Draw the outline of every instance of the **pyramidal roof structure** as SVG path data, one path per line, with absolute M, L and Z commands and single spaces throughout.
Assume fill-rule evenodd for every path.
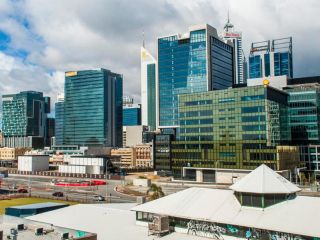
M 297 192 L 302 190 L 301 189 L 274 171 L 264 164 L 262 164 L 257 168 L 253 171 L 231 186 L 229 188 L 237 192 L 253 193 L 262 194 L 288 194 Z

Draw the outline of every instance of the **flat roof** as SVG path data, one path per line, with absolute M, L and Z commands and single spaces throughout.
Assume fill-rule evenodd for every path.
M 135 203 L 131 204 L 123 203 L 121 204 L 80 204 L 32 216 L 27 218 L 36 221 L 52 224 L 59 226 L 73 229 L 77 229 L 88 232 L 97 233 L 97 240 L 117 240 L 121 239 L 140 240 L 142 239 L 151 240 L 155 239 L 155 236 L 148 236 L 148 229 L 145 227 L 136 225 L 136 213 L 129 210 L 136 205 Z M 174 232 L 170 234 L 166 235 L 161 238 L 163 240 L 203 240 L 203 237 L 201 237 Z M 225 240 L 234 239 L 236 238 L 225 238 Z
M 24 224 L 25 229 L 18 232 L 18 239 L 29 240 L 39 239 L 44 240 L 62 240 L 62 234 L 67 233 L 75 239 L 82 235 L 89 236 L 93 236 L 94 234 L 87 232 L 66 228 L 63 228 L 48 224 L 38 222 L 21 218 L 4 215 L 0 217 L 0 228 L 3 232 L 3 239 L 7 239 L 6 237 L 11 235 L 11 228 L 17 229 L 18 224 Z M 41 227 L 47 233 L 39 236 L 35 235 L 35 230 Z
M 60 203 L 50 202 L 46 202 L 44 203 L 37 203 L 33 204 L 21 205 L 9 207 L 7 208 L 22 209 L 27 209 L 44 208 L 60 206 L 69 206 L 69 204 Z

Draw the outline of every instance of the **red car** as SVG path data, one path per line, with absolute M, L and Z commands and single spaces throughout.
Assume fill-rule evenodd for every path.
M 16 191 L 19 193 L 28 193 L 28 190 L 23 188 L 21 188 Z

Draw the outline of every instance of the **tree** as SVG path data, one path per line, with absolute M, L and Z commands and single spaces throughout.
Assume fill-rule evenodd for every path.
M 147 190 L 147 195 L 148 195 L 150 200 L 153 200 L 158 199 L 164 196 L 165 196 L 164 192 L 163 192 L 161 187 L 156 185 L 157 184 L 151 184 L 151 185 L 148 191 Z

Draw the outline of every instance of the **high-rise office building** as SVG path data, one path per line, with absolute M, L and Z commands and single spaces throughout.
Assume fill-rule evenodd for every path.
M 142 125 L 149 126 L 149 130 L 156 130 L 156 61 L 154 57 L 143 47 L 141 47 L 141 105 L 142 121 Z
M 232 43 L 226 43 L 218 37 L 216 29 L 207 24 L 190 27 L 188 32 L 184 34 L 176 34 L 164 37 L 158 38 L 158 81 L 157 85 L 158 89 L 158 118 L 160 128 L 170 128 L 179 126 L 178 111 L 178 99 L 181 94 L 200 92 L 211 90 L 225 89 L 232 86 L 234 82 L 233 49 Z
M 234 30 L 234 26 L 230 21 L 229 14 L 227 22 L 224 27 L 224 31 L 222 36 L 225 41 L 229 41 L 228 40 L 232 41 L 234 48 L 235 79 L 235 83 L 238 84 L 242 84 L 246 82 L 247 76 L 247 65 L 245 57 L 243 53 L 242 44 L 242 32 L 236 31 Z
M 285 89 L 289 96 L 288 99 L 289 108 L 288 117 L 290 121 L 290 125 L 292 136 L 292 140 L 293 144 L 297 145 L 320 144 L 320 118 L 319 120 L 320 112 L 320 83 L 310 83 L 306 84 L 291 85 L 286 87 Z
M 97 69 L 95 70 L 89 70 L 66 72 L 65 77 L 64 121 L 63 124 L 63 144 L 68 145 L 93 146 L 97 146 L 122 147 L 122 82 L 123 80 L 122 75 L 114 73 L 105 69 Z
M 249 59 L 249 78 L 256 78 L 272 76 L 278 76 L 285 75 L 289 78 L 293 78 L 292 48 L 292 36 L 287 38 L 277 39 L 270 41 L 256 42 L 251 44 L 251 47 Z
M 55 144 L 58 145 L 63 145 L 63 131 L 64 113 L 64 94 L 59 94 L 57 97 L 57 101 L 55 104 Z
M 50 97 L 43 97 L 43 93 L 39 92 L 31 91 L 26 91 L 16 94 L 2 95 L 2 104 L 3 120 L 2 118 L 3 135 L 6 137 L 26 137 L 28 136 L 45 137 L 47 112 L 48 114 L 50 111 Z
M 141 105 L 139 104 L 128 104 L 123 106 L 123 126 L 130 126 L 141 125 Z
M 271 87 L 261 86 L 248 87 L 181 95 L 179 98 L 179 108 L 180 130 L 177 136 L 177 141 L 173 142 L 172 147 L 172 169 L 175 176 L 180 176 L 182 167 L 222 168 L 239 169 L 254 169 L 262 163 L 264 163 L 275 169 L 282 168 L 286 163 L 281 163 L 277 153 L 277 145 L 289 145 L 291 138 L 290 134 L 289 121 L 287 114 L 288 109 L 287 104 L 288 94 L 284 92 Z
M 52 144 L 51 139 L 52 141 L 52 137 L 54 137 L 55 133 L 55 118 L 49 117 L 46 120 L 46 125 L 45 136 L 44 143 L 46 147 L 50 147 Z

